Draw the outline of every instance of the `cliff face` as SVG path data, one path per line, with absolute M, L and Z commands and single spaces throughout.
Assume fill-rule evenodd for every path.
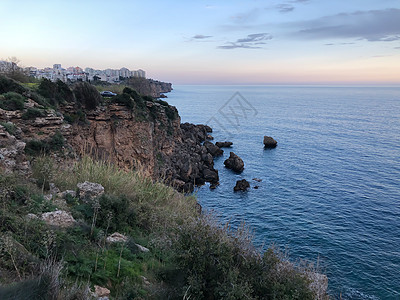
M 163 97 L 163 93 L 167 93 L 172 91 L 172 84 L 151 79 L 133 77 L 133 78 L 126 79 L 123 83 L 131 87 L 139 93 L 139 94 L 151 96 L 156 98 Z
M 213 167 L 213 157 L 202 144 L 206 139 L 211 129 L 205 125 L 180 124 L 180 118 L 175 107 L 169 106 L 165 101 L 145 101 L 141 107 L 129 107 L 125 105 L 116 103 L 109 103 L 101 105 L 92 110 L 83 110 L 74 104 L 60 106 L 57 111 L 50 109 L 45 110 L 33 101 L 29 99 L 24 110 L 10 111 L 0 110 L 0 122 L 9 122 L 18 129 L 12 134 L 6 133 L 2 125 L 0 134 L 4 141 L 0 147 L 6 148 L 6 144 L 14 143 L 14 148 L 19 150 L 19 156 L 15 154 L 16 160 L 23 161 L 23 143 L 31 145 L 33 140 L 49 144 L 56 134 L 61 134 L 65 141 L 60 158 L 66 159 L 87 152 L 112 161 L 124 168 L 131 169 L 141 169 L 146 175 L 156 179 L 160 179 L 182 191 L 192 191 L 194 185 L 209 182 L 216 184 L 218 180 L 218 173 Z M 28 106 L 40 108 L 44 111 L 43 116 L 27 119 L 22 117 Z M 65 122 L 64 117 L 69 120 L 79 112 L 83 118 L 70 124 Z
M 203 184 L 207 181 L 213 183 L 218 183 L 218 173 L 213 167 L 213 158 L 202 144 L 211 129 L 204 125 L 180 124 L 180 118 L 175 107 L 168 106 L 148 101 L 144 110 L 132 110 L 125 106 L 116 104 L 99 107 L 95 110 L 86 112 L 87 122 L 83 124 L 72 124 L 71 134 L 67 136 L 68 143 L 77 151 L 87 151 L 116 162 L 119 166 L 130 169 L 137 168 L 155 179 L 162 179 L 179 190 L 192 191 L 195 184 Z M 73 111 L 74 107 L 64 107 L 64 114 Z M 174 111 L 175 118 L 171 118 L 170 111 Z

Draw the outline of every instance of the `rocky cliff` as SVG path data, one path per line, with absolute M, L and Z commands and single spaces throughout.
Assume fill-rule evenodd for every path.
M 121 83 L 128 85 L 135 90 L 140 94 L 142 95 L 146 95 L 157 98 L 161 97 L 165 97 L 164 93 L 167 93 L 172 91 L 172 85 L 171 83 L 163 82 L 151 79 L 134 77 L 127 79 Z
M 23 109 L 8 111 L 0 108 L 0 124 L 12 126 L 16 129 L 8 132 L 4 126 L 0 126 L 0 137 L 3 141 L 0 145 L 0 153 L 6 152 L 9 154 L 0 156 L 0 163 L 4 166 L 12 164 L 12 169 L 20 168 L 18 162 L 22 162 L 24 153 L 35 154 L 42 152 L 55 152 L 60 159 L 71 159 L 85 152 L 114 162 L 120 166 L 129 169 L 138 169 L 155 179 L 161 179 L 181 191 L 192 191 L 194 186 L 209 182 L 214 185 L 218 183 L 218 172 L 214 168 L 213 157 L 203 144 L 211 130 L 207 125 L 180 124 L 180 118 L 175 107 L 169 105 L 164 101 L 145 98 L 124 93 L 120 98 L 106 100 L 94 109 L 88 110 L 78 103 L 63 103 L 56 109 L 47 109 L 31 99 L 26 99 Z M 10 149 L 12 143 L 12 155 L 5 149 Z M 27 115 L 28 110 L 37 112 Z

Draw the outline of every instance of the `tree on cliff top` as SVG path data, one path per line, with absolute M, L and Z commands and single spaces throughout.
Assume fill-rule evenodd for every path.
M 73 89 L 76 99 L 76 100 L 79 105 L 83 105 L 86 109 L 90 109 L 88 110 L 94 109 L 100 104 L 101 100 L 101 96 L 100 94 L 94 86 L 89 83 L 85 82 L 77 82 L 79 83 L 75 84 Z

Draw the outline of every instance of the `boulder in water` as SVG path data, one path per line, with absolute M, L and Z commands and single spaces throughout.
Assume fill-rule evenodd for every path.
M 215 145 L 220 148 L 227 148 L 231 147 L 233 143 L 231 142 L 226 141 L 224 142 L 216 142 Z
M 267 148 L 275 148 L 277 145 L 277 141 L 273 138 L 268 136 L 264 136 L 264 141 L 263 139 L 264 147 Z
M 248 188 L 250 188 L 250 184 L 249 183 L 246 179 L 241 179 L 243 180 L 239 180 L 236 182 L 236 186 L 234 188 L 235 193 L 237 191 L 247 191 Z
M 234 153 L 232 152 L 230 152 L 230 156 L 226 161 L 225 159 L 224 164 L 227 168 L 231 169 L 236 172 L 242 172 L 244 168 L 244 163 L 242 159 Z

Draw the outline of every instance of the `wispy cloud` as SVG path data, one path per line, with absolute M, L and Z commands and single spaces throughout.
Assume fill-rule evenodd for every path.
M 203 39 L 207 39 L 212 37 L 213 36 L 205 35 L 198 34 L 198 35 L 193 36 L 192 39 L 201 39 L 199 40 Z
M 246 35 L 248 36 L 244 38 L 238 39 L 234 42 L 228 42 L 227 44 L 219 46 L 216 48 L 223 49 L 234 49 L 239 48 L 254 49 L 258 49 L 263 48 L 263 47 L 259 45 L 263 45 L 267 43 L 264 41 L 271 40 L 273 36 L 268 33 L 254 33 L 256 34 L 252 34 Z
M 360 11 L 349 13 L 343 13 L 335 15 L 322 17 L 311 21 L 297 22 L 291 24 L 294 28 L 303 28 L 292 33 L 296 36 L 305 39 L 320 39 L 343 38 L 351 38 L 367 40 L 372 42 L 381 41 L 387 42 L 400 40 L 400 9 L 391 8 L 393 9 L 380 10 Z
M 281 4 L 276 5 L 276 9 L 280 12 L 283 13 L 287 13 L 292 11 L 296 8 L 293 5 L 285 3 Z

